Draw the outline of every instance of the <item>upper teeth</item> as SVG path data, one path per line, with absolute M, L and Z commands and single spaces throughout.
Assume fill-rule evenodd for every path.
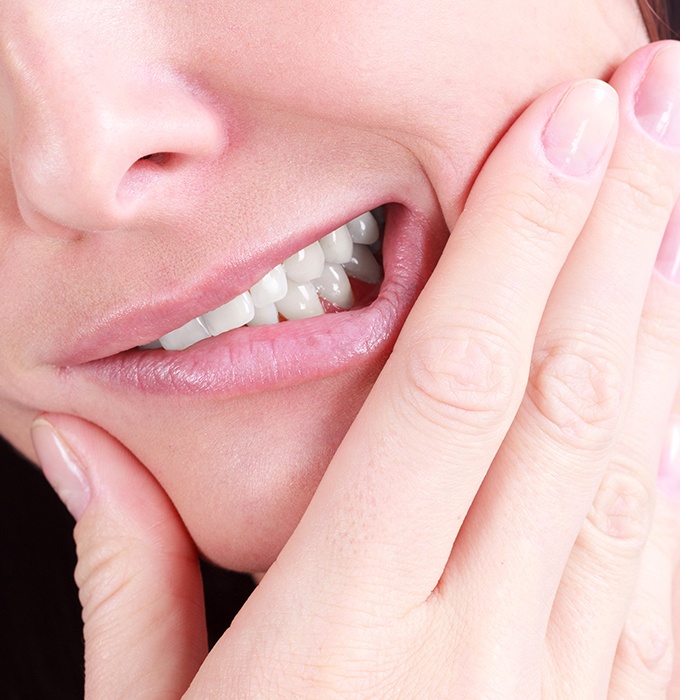
M 348 275 L 370 284 L 377 284 L 382 278 L 382 268 L 372 253 L 380 243 L 380 228 L 372 212 L 366 212 L 286 259 L 283 263 L 276 266 L 248 290 L 225 304 L 194 319 L 179 328 L 164 335 L 157 341 L 140 347 L 147 349 L 162 347 L 166 350 L 182 350 L 208 337 L 216 336 L 246 324 L 252 326 L 278 323 L 280 315 L 287 319 L 299 319 L 323 314 L 324 310 L 319 297 L 342 309 L 350 309 L 354 302 Z

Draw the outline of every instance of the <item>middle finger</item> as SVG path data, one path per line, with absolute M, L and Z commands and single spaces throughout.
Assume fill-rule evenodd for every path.
M 680 87 L 680 46 L 670 43 L 641 48 L 618 69 L 612 80 L 621 100 L 619 137 L 595 207 L 558 280 L 549 301 L 537 336 L 528 388 L 516 420 L 493 465 L 475 503 L 470 522 L 456 546 L 454 566 L 472 555 L 484 562 L 485 577 L 475 579 L 474 595 L 489 602 L 502 595 L 507 603 L 495 625 L 512 625 L 539 640 L 536 630 L 545 629 L 567 558 L 608 464 L 627 403 L 640 318 L 656 254 L 672 208 L 680 190 L 680 126 L 667 118 L 678 117 L 670 108 Z M 460 580 L 467 568 L 452 568 L 452 585 Z

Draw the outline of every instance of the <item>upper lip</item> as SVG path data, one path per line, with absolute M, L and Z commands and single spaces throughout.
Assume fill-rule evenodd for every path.
M 153 299 L 134 297 L 122 308 L 112 308 L 92 321 L 89 328 L 84 328 L 66 351 L 55 364 L 64 367 L 82 364 L 114 355 L 152 341 L 196 317 L 225 303 L 250 287 L 275 266 L 289 256 L 355 217 L 387 202 L 376 200 L 330 219 L 315 222 L 305 230 L 289 236 L 284 245 L 272 246 L 260 252 L 250 260 L 218 260 L 206 269 L 198 271 L 195 279 L 178 281 L 169 286 L 154 290 Z

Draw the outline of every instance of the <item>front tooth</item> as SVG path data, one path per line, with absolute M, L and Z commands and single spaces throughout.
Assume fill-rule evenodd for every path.
M 279 312 L 274 302 L 265 306 L 254 308 L 254 315 L 247 325 L 253 327 L 251 326 L 271 325 L 279 322 Z
M 287 277 L 294 282 L 304 283 L 319 277 L 322 273 L 325 260 L 322 248 L 318 242 L 315 242 L 294 254 L 284 261 L 283 265 Z
M 380 233 L 377 221 L 370 212 L 367 212 L 349 222 L 346 226 L 354 243 L 365 245 L 370 245 L 379 241 Z
M 205 314 L 202 317 L 204 324 L 211 335 L 215 336 L 244 325 L 250 321 L 254 315 L 254 306 L 249 292 L 244 292 L 221 307 Z
M 200 341 L 210 337 L 210 334 L 200 320 L 196 318 L 179 328 L 166 334 L 159 339 L 162 346 L 165 350 L 183 350 Z
M 278 310 L 284 317 L 290 320 L 306 318 L 325 314 L 314 286 L 309 282 L 301 284 L 289 284 L 288 291 L 285 297 L 275 304 Z
M 348 275 L 364 282 L 371 284 L 377 284 L 382 278 L 382 271 L 381 267 L 367 246 L 355 244 L 353 250 L 352 260 L 344 265 L 344 269 Z
M 258 282 L 250 288 L 250 294 L 255 308 L 263 308 L 283 298 L 287 291 L 287 280 L 283 265 L 277 265 Z
M 348 309 L 352 307 L 354 302 L 353 295 L 350 283 L 346 273 L 341 265 L 331 264 L 325 264 L 323 274 L 318 279 L 313 280 L 313 284 L 319 296 L 340 308 L 344 309 Z
M 350 261 L 352 256 L 353 241 L 346 225 L 339 228 L 323 237 L 319 242 L 324 254 L 326 263 L 337 263 L 342 264 Z

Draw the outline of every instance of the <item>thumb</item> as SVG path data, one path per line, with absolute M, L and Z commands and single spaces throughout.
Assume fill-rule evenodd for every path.
M 88 699 L 144 697 L 155 698 L 181 697 L 207 653 L 201 581 L 195 548 L 170 500 L 151 474 L 126 450 L 103 430 L 78 418 L 59 415 L 43 415 L 31 427 L 34 446 L 46 478 L 78 521 L 74 531 L 78 560 L 75 576 L 83 609 L 85 648 L 85 694 Z

